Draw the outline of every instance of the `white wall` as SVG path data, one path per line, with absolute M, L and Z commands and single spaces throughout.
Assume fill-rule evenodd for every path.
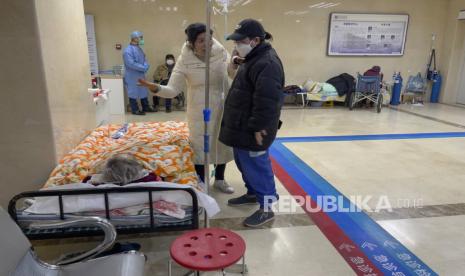
M 353 74 L 364 71 L 373 65 L 380 65 L 389 78 L 394 71 L 401 71 L 406 76 L 409 70 L 413 74 L 420 71 L 424 73 L 430 49 L 431 34 L 436 32 L 439 43 L 438 47 L 439 61 L 444 53 L 441 48 L 448 15 L 449 0 L 341 0 L 341 5 L 328 9 L 308 9 L 309 5 L 317 1 L 297 0 L 278 1 L 262 0 L 254 0 L 249 5 L 235 7 L 228 19 L 227 29 L 230 33 L 241 19 L 250 17 L 263 20 L 264 27 L 276 37 L 273 43 L 284 63 L 288 84 L 300 84 L 308 78 L 324 81 L 335 75 L 345 72 Z M 157 2 L 125 0 L 84 0 L 85 11 L 95 16 L 98 48 L 101 68 L 110 68 L 115 64 L 121 64 L 121 51 L 114 50 L 114 43 L 127 43 L 130 30 L 139 29 L 145 33 L 146 45 L 144 49 L 152 65 L 152 71 L 157 64 L 163 61 L 164 55 L 168 52 L 178 53 L 185 38 L 183 22 L 205 21 L 205 10 L 204 1 L 161 0 Z M 401 57 L 326 57 L 329 16 L 330 12 L 397 13 L 406 13 L 410 15 L 410 20 L 405 55 Z M 215 34 L 231 51 L 233 43 L 224 41 L 224 16 L 216 15 L 213 19 Z M 310 10 L 307 14 L 300 16 L 285 16 L 285 12 L 292 10 L 297 11 Z M 178 12 L 160 11 L 160 7 L 177 6 Z M 440 63 L 441 69 L 446 64 Z
M 2 63 L 0 77 L 0 85 L 3 98 L 0 102 L 1 133 L 0 138 L 0 205 L 6 206 L 11 197 L 20 192 L 39 189 L 45 182 L 49 174 L 63 154 L 76 145 L 95 125 L 95 113 L 89 96 L 86 91 L 90 81 L 82 0 L 40 0 L 32 1 L 2 0 L 0 12 L 0 59 Z
M 451 0 L 448 9 L 447 23 L 444 32 L 445 32 L 443 44 L 443 58 L 439 60 L 442 68 L 442 74 L 444 78 L 444 84 L 442 88 L 440 100 L 445 103 L 454 104 L 457 102 L 457 92 L 459 88 L 459 84 L 462 64 L 465 60 L 465 20 L 457 20 L 457 17 L 460 11 L 465 9 L 465 0 Z
M 60 159 L 80 142 L 95 126 L 95 118 L 96 108 L 86 90 L 90 85 L 90 77 L 89 60 L 83 3 L 82 0 L 46 0 L 36 0 L 36 8 L 42 53 L 49 103 L 50 112 L 52 120 L 57 160 Z

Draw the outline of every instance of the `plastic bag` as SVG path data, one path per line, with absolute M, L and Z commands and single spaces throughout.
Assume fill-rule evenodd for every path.
M 426 87 L 426 83 L 424 79 L 422 78 L 421 73 L 419 73 L 415 76 L 410 76 L 407 83 L 406 90 L 410 92 L 424 92 Z
M 115 132 L 111 137 L 114 139 L 118 139 L 122 137 L 127 133 L 129 125 L 128 123 L 125 123 L 122 127 Z

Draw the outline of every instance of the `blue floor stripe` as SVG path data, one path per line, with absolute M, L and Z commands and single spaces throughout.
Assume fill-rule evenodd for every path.
M 382 249 L 383 247 L 374 239 L 370 236 L 366 234 L 364 230 L 359 225 L 352 221 L 341 213 L 326 213 L 344 232 L 354 243 L 358 245 L 360 250 L 364 253 L 371 262 L 386 275 L 390 275 L 391 271 L 379 265 L 376 260 L 375 256 L 386 256 L 387 260 L 386 263 L 391 263 L 398 268 L 395 271 L 404 273 L 406 275 L 410 275 L 405 267 L 399 262 L 389 253 Z M 317 196 L 326 195 L 313 185 L 312 186 L 312 181 L 305 177 L 303 174 L 286 155 L 282 150 L 277 148 L 277 146 L 272 146 L 271 153 L 275 159 L 286 171 L 304 190 L 311 198 L 316 199 Z M 362 248 L 362 246 L 365 242 L 377 247 L 371 250 L 367 248 Z
M 390 274 L 394 269 L 407 275 L 416 275 L 417 273 L 424 272 L 428 275 L 438 275 L 381 227 L 363 212 L 353 212 L 349 213 L 335 212 L 327 213 L 360 248 L 377 267 L 385 273 Z M 272 155 L 311 197 L 315 198 L 319 195 L 341 196 L 343 199 L 343 206 L 349 206 L 350 201 L 316 172 L 279 142 L 297 142 L 295 138 L 291 138 L 292 141 L 285 139 L 280 139 L 275 143 L 271 149 Z M 391 139 L 412 139 L 412 137 L 431 138 L 435 138 L 458 137 L 465 137 L 465 133 L 460 133 L 460 136 L 454 136 L 458 133 L 448 133 L 447 135 L 443 134 L 428 134 L 414 135 L 410 134 L 398 135 L 371 135 L 355 136 L 333 137 L 331 141 L 347 141 L 355 137 L 361 140 L 373 140 L 373 138 L 384 138 L 378 140 L 385 140 L 387 136 Z M 362 248 L 363 243 L 375 244 L 375 249 L 368 247 Z M 320 139 L 323 137 L 303 137 L 302 142 L 312 142 L 307 138 L 315 138 Z
M 315 142 L 326 142 L 349 141 L 355 141 L 378 140 L 394 140 L 417 139 L 427 139 L 450 138 L 465 138 L 465 132 L 445 132 L 443 133 L 423 133 L 401 134 L 385 134 L 363 135 L 357 135 L 335 136 L 321 136 L 299 137 L 280 137 L 275 140 L 275 143 L 284 143 Z

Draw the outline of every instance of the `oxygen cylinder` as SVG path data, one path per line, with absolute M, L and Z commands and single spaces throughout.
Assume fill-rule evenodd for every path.
M 434 75 L 430 101 L 432 103 L 438 103 L 440 93 L 442 82 L 442 78 L 439 72 L 438 72 L 435 74 Z
M 402 84 L 403 80 L 400 74 L 400 71 L 399 73 L 395 73 L 393 77 L 394 83 L 393 87 L 392 88 L 392 95 L 390 104 L 393 105 L 399 105 L 400 103 L 400 99 L 402 87 Z

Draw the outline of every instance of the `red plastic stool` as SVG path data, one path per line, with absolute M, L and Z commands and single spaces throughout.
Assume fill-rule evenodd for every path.
M 171 258 L 169 262 L 169 275 L 172 276 L 171 266 L 173 260 L 180 265 L 196 272 L 196 276 L 201 271 L 214 271 L 221 270 L 224 276 L 226 275 L 224 269 L 235 264 L 242 258 L 242 274 L 246 274 L 245 263 L 245 254 L 246 246 L 244 241 L 240 236 L 233 232 L 228 230 L 217 228 L 205 228 L 186 233 L 177 238 L 172 244 L 170 250 Z

